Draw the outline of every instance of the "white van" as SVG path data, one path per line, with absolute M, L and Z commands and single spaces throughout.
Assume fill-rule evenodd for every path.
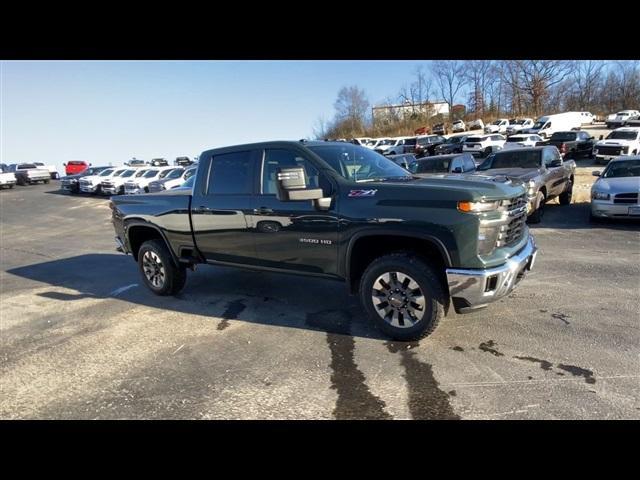
M 558 114 L 539 117 L 533 126 L 526 133 L 538 134 L 544 139 L 550 138 L 552 134 L 558 131 L 580 130 L 582 124 L 582 120 L 580 114 L 575 112 L 567 112 Z

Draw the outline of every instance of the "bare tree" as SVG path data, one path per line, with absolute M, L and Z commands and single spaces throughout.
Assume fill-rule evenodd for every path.
M 636 108 L 636 107 L 640 101 L 640 62 L 636 61 L 620 61 L 616 63 L 619 82 L 620 109 L 627 109 Z
M 592 108 L 596 102 L 596 98 L 597 88 L 601 81 L 602 71 L 605 66 L 605 61 L 586 60 L 577 63 L 575 71 L 574 83 L 574 87 L 573 91 L 577 105 L 577 110 L 586 110 Z
M 488 82 L 495 78 L 495 67 L 494 62 L 485 60 L 471 60 L 465 62 L 463 73 L 467 80 L 471 88 L 470 99 L 470 105 L 472 110 L 479 116 L 483 116 L 485 109 L 485 98 Z
M 341 123 L 351 135 L 361 134 L 364 130 L 366 126 L 369 109 L 369 103 L 365 91 L 356 86 L 342 87 L 338 93 L 338 97 L 334 105 L 336 111 L 335 124 Z
M 511 78 L 503 75 L 503 79 L 513 90 L 522 92 L 525 95 L 525 99 L 530 103 L 531 109 L 537 115 L 541 113 L 544 102 L 549 93 L 550 88 L 560 83 L 574 71 L 575 67 L 575 62 L 558 60 L 510 60 L 505 62 L 505 70 L 516 74 Z
M 464 62 L 456 60 L 449 61 L 439 60 L 432 63 L 432 72 L 436 80 L 440 93 L 445 101 L 449 104 L 449 118 L 452 119 L 453 113 L 453 105 L 462 87 L 466 85 L 467 79 L 464 73 L 465 71 Z

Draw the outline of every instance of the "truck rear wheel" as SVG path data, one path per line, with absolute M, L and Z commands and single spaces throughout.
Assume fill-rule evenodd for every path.
M 369 265 L 362 276 L 360 284 L 360 297 L 367 314 L 381 331 L 396 341 L 409 341 L 421 339 L 432 333 L 444 315 L 446 298 L 442 285 L 434 269 L 424 261 L 411 253 L 400 252 L 379 257 Z
M 138 263 L 142 276 L 143 280 L 148 288 L 154 293 L 161 296 L 174 295 L 180 292 L 184 286 L 186 281 L 186 269 L 181 266 L 176 266 L 166 245 L 162 240 L 155 239 L 144 242 L 140 248 L 138 254 Z

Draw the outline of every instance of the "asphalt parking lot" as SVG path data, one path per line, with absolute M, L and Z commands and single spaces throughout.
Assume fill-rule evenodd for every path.
M 640 227 L 637 223 L 589 224 L 587 202 L 565 206 L 549 203 L 542 225 L 531 228 L 540 249 L 535 268 L 512 295 L 477 313 L 448 316 L 431 336 L 419 343 L 390 342 L 373 328 L 342 284 L 305 278 L 205 266 L 190 274 L 185 290 L 176 298 L 158 298 L 143 288 L 133 259 L 115 251 L 107 198 L 59 194 L 58 182 L 0 191 L 0 288 L 1 374 L 0 418 L 85 419 L 640 419 Z

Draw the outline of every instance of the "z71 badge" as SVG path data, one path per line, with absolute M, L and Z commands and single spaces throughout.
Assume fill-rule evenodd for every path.
M 376 189 L 371 189 L 373 190 L 350 190 L 348 197 L 370 197 L 375 196 L 375 195 L 377 191 Z

